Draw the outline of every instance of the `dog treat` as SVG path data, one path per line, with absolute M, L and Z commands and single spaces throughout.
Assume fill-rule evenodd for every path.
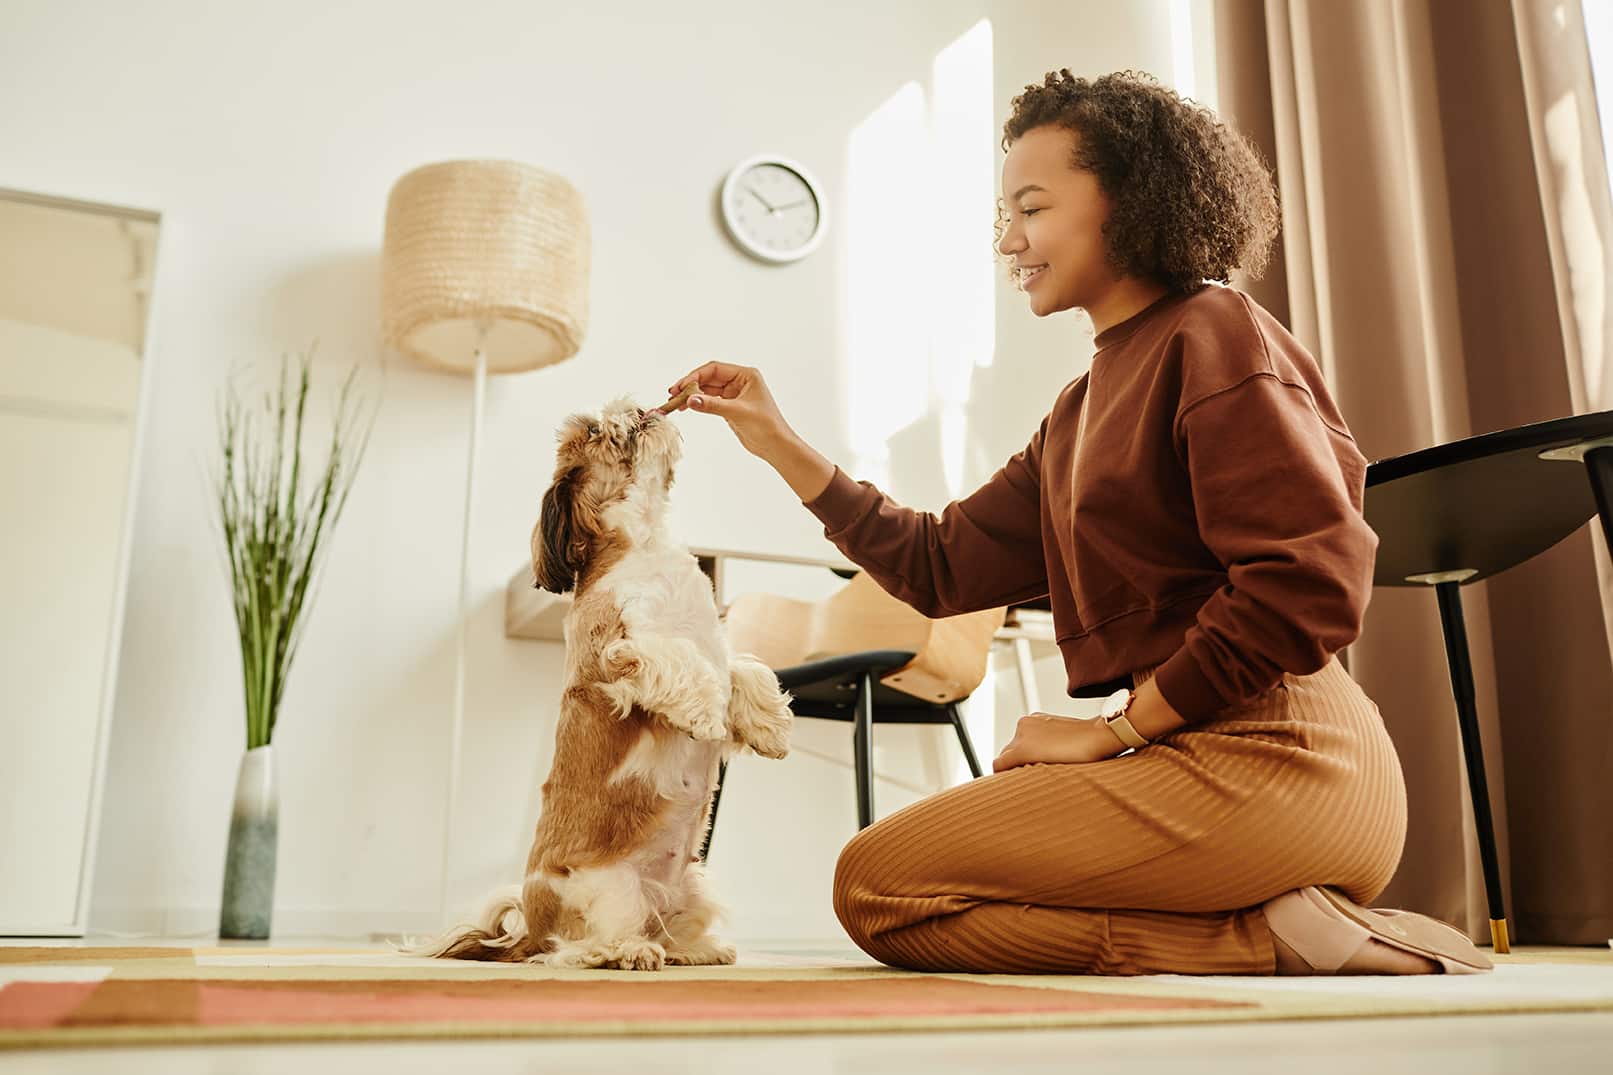
M 670 414 L 685 407 L 690 399 L 698 389 L 697 385 L 691 384 L 686 386 L 678 393 L 656 408 L 661 414 Z

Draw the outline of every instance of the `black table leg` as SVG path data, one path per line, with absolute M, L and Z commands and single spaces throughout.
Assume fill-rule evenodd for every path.
M 1608 548 L 1613 552 L 1613 444 L 1590 449 L 1585 455 L 1584 459 Z
M 983 775 L 981 767 L 974 750 L 959 709 L 956 703 L 948 706 L 950 719 L 955 729 L 967 764 L 974 778 L 979 778 Z
M 1483 869 L 1494 950 L 1499 953 L 1510 952 L 1510 947 L 1497 848 L 1488 789 L 1459 582 L 1438 582 L 1436 589 L 1453 692 L 1456 701 L 1461 739 Z
M 718 777 L 711 804 L 706 831 L 702 844 L 699 856 L 701 862 L 707 861 L 709 849 L 714 831 L 716 819 L 726 773 L 726 763 L 719 763 Z
M 859 830 L 867 828 L 873 821 L 873 789 L 871 743 L 871 733 L 873 713 L 874 682 L 870 674 L 864 673 L 861 679 L 856 700 L 853 734 L 853 748 L 856 782 L 858 821 Z

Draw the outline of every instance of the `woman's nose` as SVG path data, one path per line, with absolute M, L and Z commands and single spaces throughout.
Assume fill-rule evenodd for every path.
M 1009 227 L 999 238 L 997 244 L 997 250 L 1000 255 L 1008 256 L 1026 248 L 1023 238 L 1014 227 Z

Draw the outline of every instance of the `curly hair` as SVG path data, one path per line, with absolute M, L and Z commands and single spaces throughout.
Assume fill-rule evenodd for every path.
M 1226 282 L 1235 268 L 1257 278 L 1264 270 L 1280 222 L 1276 193 L 1270 173 L 1253 145 L 1209 110 L 1183 98 L 1145 73 L 1124 71 L 1087 81 L 1064 69 L 1050 74 L 1013 99 L 1003 130 L 1003 151 L 1027 132 L 1043 126 L 1063 127 L 1078 134 L 1072 165 L 1093 172 L 1113 206 L 1103 229 L 1109 262 L 1123 273 L 1156 281 L 1173 290 L 1185 290 L 1207 280 Z M 997 241 L 1006 227 L 1005 208 L 998 202 Z

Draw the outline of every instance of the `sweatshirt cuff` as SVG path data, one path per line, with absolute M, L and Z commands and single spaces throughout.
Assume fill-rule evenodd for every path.
M 1228 705 L 1229 701 L 1223 698 L 1207 677 L 1187 646 L 1185 645 L 1156 670 L 1154 679 L 1163 697 L 1184 720 L 1191 724 L 1207 719 Z
M 857 517 L 868 490 L 836 466 L 833 477 L 826 489 L 810 502 L 803 502 L 805 507 L 823 523 L 828 533 L 837 533 L 849 526 Z

